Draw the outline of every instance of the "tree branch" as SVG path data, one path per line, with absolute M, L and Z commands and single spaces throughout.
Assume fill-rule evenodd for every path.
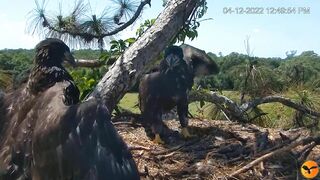
M 107 36 L 111 36 L 114 35 L 123 30 L 132 24 L 140 15 L 142 11 L 144 6 L 148 4 L 149 6 L 151 1 L 152 0 L 142 0 L 136 11 L 129 21 L 128 21 L 115 29 L 109 32 L 105 32 L 100 34 L 94 33 L 96 34 L 81 31 L 80 28 L 74 27 L 76 28 L 69 29 L 71 28 L 61 29 L 57 28 L 50 24 L 44 15 L 43 14 L 39 17 L 43 18 L 43 26 L 48 28 L 50 30 L 59 33 L 60 35 L 67 34 L 71 35 L 73 37 L 80 37 L 86 41 L 90 41 L 95 38 L 99 40 L 102 39 Z
M 319 145 L 320 139 L 320 137 L 308 137 L 298 141 L 276 150 L 266 154 L 258 158 L 241 168 L 236 171 L 229 176 L 232 177 L 233 177 L 245 172 L 252 168 L 254 166 L 261 162 L 266 160 L 271 157 L 282 152 L 291 150 L 296 147 L 300 145 L 304 145 L 308 144 L 312 142 L 315 142 L 315 144 Z
M 320 117 L 320 113 L 311 109 L 308 108 L 303 105 L 296 103 L 289 99 L 284 97 L 278 96 L 269 96 L 256 99 L 243 104 L 240 106 L 236 103 L 228 98 L 222 95 L 218 95 L 217 93 L 211 92 L 210 93 L 205 91 L 191 91 L 189 94 L 189 102 L 198 101 L 203 101 L 210 102 L 215 104 L 230 116 L 231 114 L 232 119 L 237 121 L 246 122 L 246 117 L 244 116 L 246 112 L 250 109 L 258 106 L 259 105 L 266 103 L 272 103 L 277 102 L 302 112 L 311 116 L 318 117 Z
M 228 116 L 232 116 L 230 118 L 233 120 L 241 121 L 245 120 L 245 117 L 243 116 L 243 112 L 235 102 L 225 96 L 221 95 L 216 94 L 218 93 L 212 92 L 208 92 L 200 90 L 201 91 L 191 91 L 189 94 L 189 102 L 200 101 L 204 101 L 213 103 L 223 110 L 222 111 L 226 112 Z
M 95 68 L 102 67 L 100 66 L 104 65 L 103 61 L 101 61 L 97 59 L 92 60 L 84 59 L 75 59 L 76 67 L 80 67 Z M 66 63 L 62 64 L 66 67 L 70 66 L 70 64 Z
M 241 111 L 244 112 L 250 109 L 259 105 L 267 103 L 278 102 L 282 104 L 295 109 L 304 113 L 309 114 L 312 116 L 320 117 L 320 113 L 310 109 L 300 104 L 296 103 L 289 99 L 284 97 L 278 96 L 266 96 L 268 97 L 264 97 L 257 99 L 256 99 L 247 103 L 242 104 L 240 107 Z

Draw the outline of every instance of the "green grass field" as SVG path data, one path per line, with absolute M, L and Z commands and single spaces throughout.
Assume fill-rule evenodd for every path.
M 262 118 L 255 121 L 255 123 L 264 127 L 281 128 L 288 128 L 292 127 L 295 110 L 287 107 L 279 103 L 271 103 L 265 104 L 259 106 L 267 115 Z M 200 107 L 200 102 L 194 102 L 189 105 L 189 110 L 192 115 L 198 118 L 213 120 L 217 119 L 221 120 L 222 119 L 226 119 L 222 112 L 214 112 L 217 110 L 213 104 L 209 103 L 205 103 L 203 107 Z M 140 113 L 138 106 L 138 93 L 127 93 L 122 99 L 118 105 L 122 108 L 131 111 L 135 113 Z M 239 98 L 239 92 L 235 91 L 223 91 L 222 94 L 227 97 L 237 102 Z M 288 91 L 281 96 L 287 97 L 293 100 L 298 100 L 299 96 L 297 95 L 297 91 Z M 308 95 L 309 99 L 313 102 L 320 102 L 320 94 L 314 92 Z M 317 110 L 320 106 L 317 105 L 317 103 L 314 103 Z
M 128 110 L 135 113 L 140 113 L 140 111 L 138 105 L 138 93 L 128 93 L 120 100 L 119 105 L 122 108 Z

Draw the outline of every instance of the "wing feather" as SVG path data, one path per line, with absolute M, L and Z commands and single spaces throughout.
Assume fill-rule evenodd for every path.
M 137 168 L 131 154 L 126 145 L 113 126 L 110 120 L 110 116 L 106 107 L 95 98 L 77 105 L 69 106 L 65 106 L 59 97 L 60 92 L 56 94 L 45 107 L 49 109 L 52 118 L 46 118 L 43 123 L 39 123 L 35 129 L 34 136 L 35 141 L 33 145 L 35 167 L 34 168 L 43 179 L 54 177 L 54 179 L 68 178 L 77 179 L 117 179 L 121 180 L 130 179 L 139 179 Z M 50 99 L 52 91 L 57 91 L 62 88 L 53 87 L 46 93 Z M 38 117 L 46 116 L 45 112 L 44 114 Z M 47 96 L 42 98 L 46 100 Z M 51 164 L 46 162 L 51 161 Z

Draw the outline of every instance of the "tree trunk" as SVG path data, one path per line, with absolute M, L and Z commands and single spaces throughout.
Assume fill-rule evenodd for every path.
M 195 8 L 198 1 L 196 0 L 171 0 L 167 5 L 163 11 L 158 17 L 153 26 L 148 30 L 134 43 L 127 49 L 109 69 L 102 79 L 98 84 L 90 96 L 101 97 L 110 111 L 112 111 L 116 105 L 123 96 L 136 82 L 141 76 L 145 65 L 152 62 L 167 45 L 178 32 Z

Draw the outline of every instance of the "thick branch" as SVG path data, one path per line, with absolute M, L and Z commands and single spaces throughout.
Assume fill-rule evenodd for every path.
M 77 59 L 75 60 L 76 64 L 76 67 L 81 67 L 96 68 L 100 67 L 104 64 L 103 61 L 99 61 L 98 59 L 93 60 L 81 59 Z M 67 63 L 64 63 L 64 66 L 71 66 Z
M 300 104 L 296 103 L 289 99 L 284 97 L 278 96 L 269 96 L 253 100 L 249 102 L 245 103 L 240 106 L 235 103 L 235 102 L 224 96 L 211 92 L 211 93 L 204 91 L 193 91 L 189 93 L 189 100 L 190 102 L 197 101 L 205 101 L 210 102 L 215 104 L 225 112 L 226 112 L 238 121 L 242 121 L 246 119 L 245 114 L 249 109 L 256 107 L 259 105 L 266 103 L 272 103 L 277 102 L 302 112 L 309 115 L 317 117 L 320 117 L 320 113 L 316 111 L 310 109 Z
M 141 76 L 145 66 L 147 63 L 151 63 L 168 44 L 171 40 L 178 32 L 189 16 L 192 11 L 197 5 L 197 1 L 193 0 L 173 0 L 168 2 L 167 6 L 159 16 L 152 27 L 149 29 L 119 57 L 117 61 L 111 66 L 106 74 L 98 84 L 90 96 L 100 96 L 111 111 L 123 96 L 136 82 Z
M 81 67 L 94 68 L 98 68 L 104 65 L 109 65 L 113 64 L 116 60 L 116 57 L 115 56 L 111 56 L 105 64 L 104 62 L 97 59 L 77 59 L 75 60 L 76 64 L 76 67 Z M 65 62 L 64 66 L 70 66 L 70 64 L 66 63 Z
M 77 59 L 76 62 L 76 66 L 81 67 L 88 67 L 92 68 L 101 67 L 103 64 L 103 62 L 98 60 L 91 60 L 81 59 Z
M 309 114 L 312 116 L 320 117 L 320 113 L 310 109 L 300 104 L 296 103 L 289 99 L 284 97 L 278 96 L 268 96 L 266 97 L 260 98 L 241 105 L 240 108 L 242 112 L 244 112 L 252 108 L 262 104 L 267 103 L 277 102 L 287 106 L 295 109 L 304 113 Z
M 243 116 L 243 112 L 236 103 L 225 96 L 221 95 L 218 95 L 218 94 L 214 92 L 196 91 L 191 91 L 189 94 L 189 102 L 200 101 L 204 101 L 213 103 L 223 110 L 225 112 L 227 112 L 227 114 L 232 116 L 232 119 L 237 119 L 235 120 L 241 121 L 245 119 Z

